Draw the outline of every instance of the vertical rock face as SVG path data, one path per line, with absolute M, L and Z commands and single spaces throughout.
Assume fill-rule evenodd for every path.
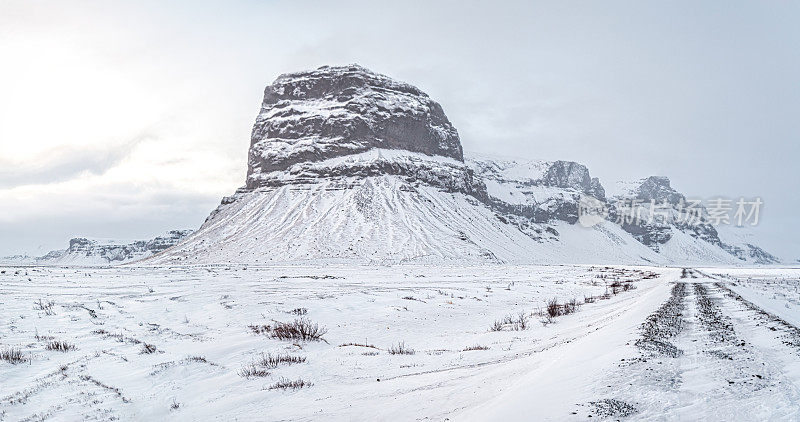
M 339 67 L 322 67 L 316 70 L 282 75 L 265 90 L 262 106 L 252 131 L 247 182 L 246 188 L 252 189 L 262 186 L 263 174 L 285 170 L 297 163 L 316 162 L 375 149 L 395 149 L 446 157 L 463 162 L 463 153 L 457 132 L 447 118 L 439 104 L 415 87 L 370 71 L 358 65 Z
M 604 189 L 597 178 L 591 178 L 589 171 L 585 166 L 575 162 L 565 161 L 536 161 L 501 159 L 484 157 L 468 157 L 468 163 L 478 177 L 484 180 L 487 187 L 487 193 L 490 199 L 489 205 L 499 213 L 516 215 L 537 223 L 544 223 L 562 221 L 573 224 L 579 220 L 578 209 L 582 194 L 602 200 L 606 199 Z
M 589 170 L 583 165 L 574 162 L 564 161 L 557 161 L 552 163 L 542 179 L 546 185 L 555 187 L 566 188 L 571 188 L 599 199 L 605 199 L 605 192 L 598 178 L 591 178 L 589 174 Z
M 632 209 L 623 210 L 613 209 L 614 215 L 618 212 L 634 213 L 639 217 L 633 221 L 624 221 L 619 223 L 623 230 L 631 234 L 636 240 L 658 252 L 669 242 L 699 241 L 719 248 L 740 261 L 761 264 L 773 264 L 781 260 L 753 244 L 749 238 L 742 238 L 737 233 L 739 228 L 722 225 L 716 227 L 710 222 L 708 210 L 699 205 L 692 208 L 684 195 L 671 187 L 670 180 L 662 176 L 651 176 L 635 182 L 626 184 L 624 192 L 615 198 Z M 640 201 L 638 204 L 624 201 Z M 656 204 L 652 209 L 651 204 Z
M 705 211 L 698 208 L 697 220 L 685 222 L 681 220 L 681 214 L 686 212 L 685 196 L 672 188 L 668 177 L 660 176 L 650 176 L 638 181 L 627 183 L 622 193 L 615 198 L 617 202 L 611 205 L 621 205 L 625 209 L 614 209 L 612 213 L 616 216 L 618 212 L 628 216 L 637 216 L 633 219 L 619 218 L 621 227 L 639 241 L 654 250 L 659 252 L 661 246 L 672 240 L 674 235 L 679 232 L 685 233 L 691 237 L 702 240 L 716 246 L 721 246 L 716 230 L 705 218 Z
M 650 201 L 665 202 L 674 205 L 679 204 L 685 197 L 671 187 L 669 178 L 662 176 L 652 176 L 643 179 L 638 187 L 635 191 L 635 199 L 646 201 Z

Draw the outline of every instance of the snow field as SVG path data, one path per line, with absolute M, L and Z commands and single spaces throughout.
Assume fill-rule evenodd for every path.
M 614 310 L 633 306 L 637 297 L 663 284 L 660 278 L 637 281 L 654 269 L 640 268 L 495 266 L 485 267 L 214 267 L 126 267 L 102 268 L 4 267 L 0 276 L 2 322 L 0 329 L 0 350 L 20 349 L 26 362 L 14 364 L 1 360 L 3 390 L 0 399 L 0 420 L 46 417 L 57 419 L 231 419 L 308 420 L 322 417 L 335 420 L 428 417 L 440 418 L 490 400 L 540 363 L 530 361 L 531 356 L 560 348 L 620 317 Z M 632 281 L 639 287 L 581 307 L 577 313 L 560 317 L 546 325 L 541 322 L 546 301 L 601 296 L 613 280 Z M 281 340 L 252 330 L 250 326 L 272 326 L 304 318 L 326 330 L 322 341 Z M 501 331 L 492 331 L 493 322 L 522 313 L 530 319 L 525 330 L 515 331 L 514 323 L 501 325 Z M 306 361 L 266 367 L 258 362 L 264 355 L 302 357 Z M 270 388 L 279 383 L 301 380 L 312 385 L 296 389 Z M 47 349 L 47 343 L 58 340 L 76 348 L 65 352 Z M 254 364 L 263 376 L 242 376 Z M 402 344 L 414 354 L 392 354 Z

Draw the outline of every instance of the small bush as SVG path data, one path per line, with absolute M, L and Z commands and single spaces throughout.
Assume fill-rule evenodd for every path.
M 522 331 L 528 329 L 529 325 L 528 323 L 529 318 L 524 312 L 520 312 L 516 318 L 514 316 L 510 315 L 505 316 L 502 320 L 496 320 L 490 328 L 490 331 L 503 331 L 507 327 L 513 331 Z
M 46 301 L 46 302 L 41 299 L 37 300 L 39 301 L 34 302 L 34 310 L 44 311 L 46 315 L 54 315 L 55 313 L 53 308 L 55 304 L 53 301 Z
M 248 326 L 254 334 L 269 334 L 271 331 L 272 327 L 269 325 L 250 325 Z
M 400 342 L 395 345 L 391 346 L 388 350 L 389 354 L 394 355 L 411 355 L 415 354 L 415 350 L 410 348 L 406 346 L 404 342 Z
M 145 343 L 142 344 L 142 349 L 141 353 L 146 354 L 152 354 L 156 352 L 157 350 L 156 346 L 151 344 Z
M 512 328 L 516 331 L 522 331 L 527 329 L 528 327 L 528 319 L 527 315 L 523 312 L 520 312 L 516 321 L 513 323 Z
M 249 326 L 253 332 L 257 334 L 268 334 L 272 337 L 282 340 L 321 341 L 323 335 L 327 333 L 326 329 L 318 326 L 318 324 L 312 322 L 306 318 L 300 318 L 288 323 L 280 322 L 276 322 L 274 326 L 266 325 L 257 326 L 253 325 Z
M 563 315 L 566 315 L 571 314 L 577 311 L 579 305 L 577 299 L 574 298 L 569 301 L 563 304 L 562 307 Z
M 289 313 L 300 316 L 303 316 L 307 314 L 308 310 L 305 308 L 296 308 L 292 310 Z
M 246 378 L 259 377 L 265 377 L 270 375 L 270 372 L 263 368 L 258 368 L 255 364 L 251 364 L 243 366 L 239 372 L 239 375 Z
M 575 298 L 573 298 L 563 304 L 559 304 L 556 297 L 548 301 L 546 305 L 546 316 L 548 320 L 548 323 L 558 316 L 568 315 L 576 312 L 581 303 Z M 589 303 L 594 301 L 594 298 L 586 298 L 585 301 Z
M 473 345 L 475 346 L 470 346 L 463 349 L 462 351 L 472 351 L 485 350 L 489 350 L 489 347 L 480 345 Z
M 290 380 L 285 378 L 281 378 L 278 382 L 268 387 L 269 390 L 282 389 L 298 389 L 306 387 L 311 387 L 314 383 L 307 382 L 301 379 L 295 380 Z
M 262 355 L 258 362 L 261 365 L 267 368 L 275 368 L 281 364 L 287 364 L 289 365 L 293 364 L 302 363 L 306 361 L 306 357 L 286 355 L 282 355 L 262 354 Z
M 52 340 L 55 338 L 53 336 L 49 336 L 43 335 L 38 334 L 38 329 L 34 337 L 37 341 Z
M 12 364 L 17 364 L 26 362 L 27 360 L 19 348 L 10 348 L 10 349 L 0 350 L 0 360 L 4 360 Z
M 339 347 L 349 347 L 347 346 L 361 347 L 377 349 L 379 348 L 371 344 L 363 343 L 354 343 L 350 342 L 352 343 L 345 343 L 340 345 Z
M 561 307 L 558 303 L 557 298 L 553 298 L 547 302 L 547 306 L 546 308 L 547 314 L 550 318 L 554 318 L 561 315 Z
M 77 349 L 75 346 L 65 341 L 59 341 L 55 340 L 47 343 L 45 348 L 48 350 L 66 352 Z

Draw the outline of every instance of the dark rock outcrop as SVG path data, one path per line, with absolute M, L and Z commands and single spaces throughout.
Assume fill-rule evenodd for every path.
M 650 176 L 640 181 L 639 186 L 634 189 L 632 198 L 648 202 L 650 201 L 665 202 L 672 205 L 678 205 L 686 199 L 682 194 L 678 192 L 671 187 L 669 178 L 662 176 Z
M 319 161 L 367 151 L 375 148 L 396 149 L 447 157 L 463 162 L 463 153 L 457 132 L 445 115 L 441 106 L 416 87 L 373 72 L 358 65 L 336 67 L 325 66 L 316 70 L 282 75 L 265 90 L 262 106 L 252 131 L 247 182 L 246 187 L 251 190 L 262 186 L 262 176 L 271 172 L 285 170 L 296 164 Z
M 598 178 L 591 178 L 587 167 L 578 163 L 566 161 L 556 161 L 549 167 L 542 180 L 542 185 L 563 188 L 571 188 L 601 200 L 605 198 L 605 192 Z

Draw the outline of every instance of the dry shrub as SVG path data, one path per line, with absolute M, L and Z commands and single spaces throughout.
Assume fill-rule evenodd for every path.
M 574 298 L 562 305 L 563 313 L 563 315 L 567 315 L 576 312 L 578 308 L 579 304 L 577 300 L 577 299 Z
M 66 352 L 77 349 L 75 346 L 65 341 L 60 341 L 54 340 L 46 343 L 46 349 L 48 350 Z
M 547 304 L 546 311 L 547 309 L 547 314 L 550 318 L 554 318 L 561 315 L 561 310 L 562 311 L 561 307 L 558 303 L 557 298 L 554 297 L 554 298 L 548 301 Z
M 301 379 L 295 380 L 290 380 L 282 377 L 279 381 L 267 388 L 270 390 L 281 389 L 298 389 L 306 387 L 310 387 L 314 384 Z
M 371 344 L 363 343 L 356 343 L 350 342 L 352 343 L 345 343 L 340 345 L 339 347 L 346 347 L 350 346 L 357 347 L 363 347 L 367 348 L 378 349 L 379 348 Z
M 322 336 L 327 333 L 327 329 L 320 327 L 306 318 L 300 318 L 288 323 L 278 322 L 274 325 L 250 325 L 249 327 L 255 334 L 265 334 L 269 335 L 273 338 L 284 340 L 319 341 L 323 340 Z
M 46 301 L 40 299 L 34 303 L 34 310 L 44 311 L 46 315 L 55 315 L 54 306 L 54 302 L 50 300 Z
M 243 366 L 240 370 L 239 375 L 246 378 L 259 377 L 265 377 L 270 375 L 270 372 L 263 368 L 258 368 L 255 364 L 251 363 L 251 364 Z
M 282 355 L 262 354 L 262 355 L 258 362 L 261 365 L 267 368 L 275 368 L 281 364 L 286 364 L 290 365 L 293 364 L 302 363 L 306 361 L 306 357 L 287 355 Z
M 17 364 L 26 362 L 27 358 L 23 354 L 19 348 L 8 348 L 10 349 L 0 350 L 0 360 L 4 360 L 12 364 Z
M 528 315 L 524 312 L 520 312 L 516 317 L 509 315 L 505 316 L 502 320 L 496 320 L 490 328 L 490 331 L 503 331 L 507 327 L 512 331 L 521 331 L 529 329 L 529 319 Z
M 396 355 L 411 355 L 415 354 L 415 350 L 406 346 L 404 342 L 400 342 L 395 345 L 391 346 L 388 350 L 389 354 Z
M 474 345 L 465 348 L 461 351 L 472 351 L 485 350 L 489 350 L 489 347 L 480 345 Z

